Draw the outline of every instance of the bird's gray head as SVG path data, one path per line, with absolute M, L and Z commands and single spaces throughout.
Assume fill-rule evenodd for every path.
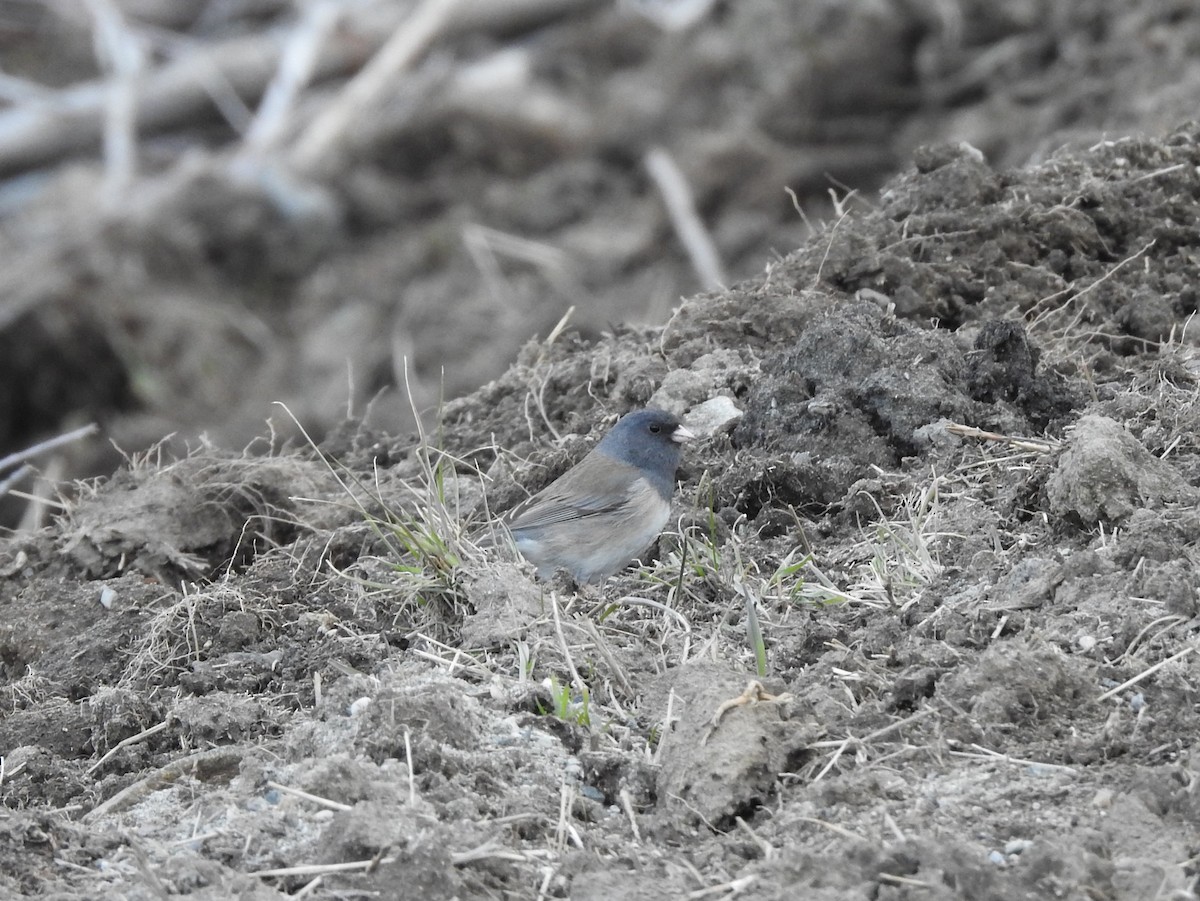
M 675 476 L 682 454 L 682 444 L 694 438 L 693 434 L 682 425 L 678 417 L 661 410 L 647 409 L 627 414 L 607 433 L 596 448 L 597 452 L 639 468 L 664 498 L 669 498 L 673 492 Z

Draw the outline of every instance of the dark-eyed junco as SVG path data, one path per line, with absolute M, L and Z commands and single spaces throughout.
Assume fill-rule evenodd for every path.
M 676 416 L 660 410 L 646 409 L 623 416 L 590 453 L 558 479 L 506 515 L 503 521 L 521 554 L 536 566 L 540 577 L 548 578 L 559 568 L 565 569 L 580 583 L 596 582 L 620 570 L 652 543 L 667 523 L 683 443 L 694 438 Z

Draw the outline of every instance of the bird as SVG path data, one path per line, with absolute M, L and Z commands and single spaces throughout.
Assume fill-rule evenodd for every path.
M 596 583 L 618 572 L 651 545 L 669 520 L 671 500 L 684 443 L 696 438 L 674 414 L 649 407 L 623 416 L 591 452 L 555 481 L 505 515 L 501 520 L 521 555 L 536 567 L 539 578 L 548 579 L 559 569 L 566 569 L 578 584 Z

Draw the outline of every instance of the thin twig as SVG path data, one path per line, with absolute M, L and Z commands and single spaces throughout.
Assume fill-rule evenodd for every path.
M 24 450 L 0 458 L 0 471 L 38 455 L 93 434 L 97 432 L 99 427 L 94 423 L 82 427 L 38 443 Z
M 352 809 L 351 805 L 325 798 L 274 781 L 269 779 L 267 786 L 277 791 L 297 797 L 326 808 L 337 811 L 348 811 Z
M 87 813 L 82 818 L 85 823 L 95 822 L 105 816 L 126 810 L 151 793 L 164 788 L 195 771 L 212 771 L 236 769 L 244 754 L 235 748 L 223 746 L 193 753 L 170 763 L 128 786 Z
M 254 871 L 250 871 L 247 875 L 262 877 L 273 877 L 302 876 L 361 871 L 365 871 L 377 866 L 381 863 L 385 864 L 394 862 L 398 858 L 391 857 L 380 860 L 366 860 L 338 863 L 301 865 L 297 866 Z
M 647 598 L 631 595 L 626 595 L 616 600 L 617 604 L 632 606 L 641 606 L 660 611 L 665 615 L 673 618 L 689 636 L 692 631 L 690 621 L 680 612 L 660 602 Z
M 312 170 L 328 160 L 332 151 L 346 136 L 354 122 L 363 117 L 380 96 L 393 89 L 397 76 L 412 66 L 421 55 L 442 33 L 459 0 L 424 0 L 418 8 L 403 22 L 369 62 L 346 86 L 339 97 L 309 126 L 297 142 L 292 158 L 294 165 L 303 170 Z
M 15 470 L 9 475 L 0 481 L 0 497 L 9 492 L 12 487 L 18 483 L 33 471 L 33 467 L 27 464 L 21 466 Z
M 166 729 L 169 722 L 165 720 L 121 741 L 112 748 L 86 771 L 88 775 L 93 774 L 118 752 L 124 748 L 142 741 Z
M 820 780 L 837 762 L 845 751 L 853 745 L 864 746 L 885 736 L 892 732 L 911 724 L 935 712 L 935 707 L 926 707 L 909 716 L 892 723 L 861 738 L 849 736 L 843 739 L 821 741 L 813 743 L 810 747 L 818 749 L 823 748 L 833 748 L 830 759 L 813 779 L 814 783 Z
M 1126 689 L 1138 683 L 1169 664 L 1180 659 L 1196 650 L 1196 646 L 1192 645 L 1170 657 L 1156 663 L 1129 679 L 1099 696 L 1096 702 L 1102 702 L 1112 697 Z
M 718 895 L 724 895 L 729 898 L 741 893 L 757 880 L 758 876 L 752 874 L 723 883 L 690 892 L 686 897 L 690 899 L 702 899 Z
M 281 56 L 276 74 L 263 96 L 256 115 L 245 135 L 242 154 L 262 154 L 268 152 L 279 143 L 302 90 L 310 81 L 318 64 L 320 52 L 327 38 L 337 23 L 345 6 L 341 0 L 318 0 L 320 1 L 300 6 L 304 13 L 290 35 Z
M 955 435 L 1002 443 L 1024 450 L 1042 453 L 1049 453 L 1061 447 L 1061 442 L 1051 439 L 1038 439 L 1010 436 L 988 431 L 962 424 L 950 422 L 946 426 L 946 430 Z
M 819 819 L 805 816 L 796 817 L 799 821 L 806 822 L 823 827 L 835 833 L 847 838 L 864 842 L 869 841 L 866 837 L 845 828 L 834 823 Z
M 635 843 L 641 844 L 641 837 L 635 813 L 633 809 L 631 796 L 627 788 L 621 788 L 618 797 L 629 820 Z
M 973 743 L 969 745 L 975 752 L 956 750 L 948 751 L 953 756 L 997 761 L 1014 765 L 1056 770 L 1072 775 L 1078 774 L 1076 770 L 1069 766 L 1021 758 L 1013 757 Z
M 409 794 L 409 802 L 410 806 L 415 806 L 416 802 L 416 788 L 411 745 L 410 730 L 407 726 L 404 731 L 404 740 L 406 756 L 406 764 L 408 772 Z
M 588 690 L 588 686 L 582 678 L 575 667 L 562 625 L 557 595 L 550 591 L 551 608 L 557 636 L 563 653 L 565 663 L 569 671 L 576 690 L 582 693 Z
M 664 148 L 654 147 L 645 155 L 644 164 L 662 197 L 674 229 L 685 249 L 704 290 L 718 290 L 728 283 L 716 246 L 697 211 L 693 194 L 683 174 L 671 156 Z
M 115 206 L 125 195 L 134 177 L 136 165 L 136 136 L 137 81 L 143 67 L 144 55 L 137 39 L 127 25 L 121 12 L 111 0 L 85 0 L 95 24 L 97 54 L 103 67 L 112 73 L 106 87 L 106 112 L 103 131 L 105 165 L 104 198 L 106 206 Z
M 1125 266 L 1147 253 L 1155 244 L 1157 239 L 1152 239 L 1133 254 L 1123 259 L 1113 266 L 1102 276 L 1098 278 L 1072 296 L 1069 300 L 1073 302 L 1081 298 L 1104 282 L 1111 278 Z M 1040 307 L 1070 293 L 1077 283 L 1073 282 L 1065 288 L 1040 299 L 1031 306 L 1026 316 L 1030 316 Z M 1029 322 L 1032 328 L 1046 314 L 1040 313 Z M 1048 308 L 1045 313 L 1049 313 Z

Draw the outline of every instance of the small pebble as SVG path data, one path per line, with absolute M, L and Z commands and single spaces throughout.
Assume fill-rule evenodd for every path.
M 1006 855 L 1018 855 L 1029 849 L 1033 844 L 1031 840 L 1025 839 L 1014 839 L 1009 841 L 1005 844 L 1004 851 Z
M 709 437 L 728 429 L 744 414 L 729 397 L 721 395 L 709 399 L 691 408 L 683 419 L 687 428 L 700 437 Z
M 1145 705 L 1145 700 L 1144 696 L 1140 691 L 1130 698 L 1129 705 L 1134 712 L 1139 712 Z
M 1007 865 L 1007 860 L 1004 854 L 996 850 L 992 850 L 988 856 L 989 861 L 994 864 L 1002 867 Z
M 117 595 L 116 591 L 111 588 L 106 586 L 101 590 L 99 599 L 101 606 L 107 609 L 111 609 Z
M 1097 791 L 1092 800 L 1092 805 L 1097 808 L 1102 809 L 1109 809 L 1112 805 L 1114 798 L 1114 793 L 1111 789 L 1103 788 Z
M 357 716 L 364 712 L 371 704 L 371 698 L 363 696 L 359 698 L 350 704 L 348 711 L 349 716 Z

